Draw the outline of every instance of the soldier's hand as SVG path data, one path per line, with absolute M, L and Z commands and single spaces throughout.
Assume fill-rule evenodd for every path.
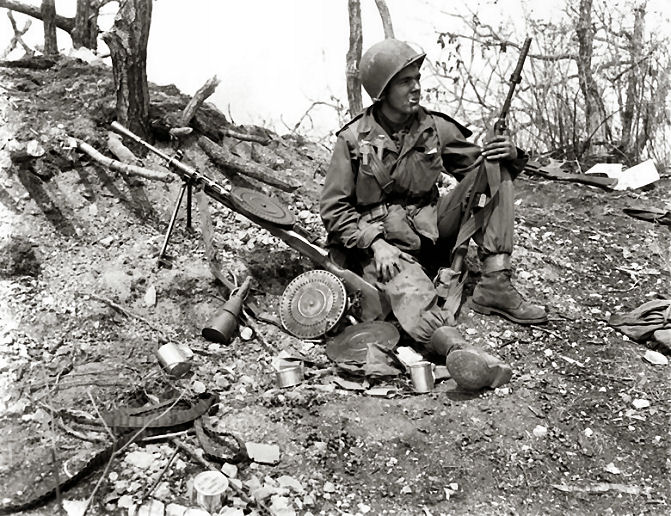
M 377 274 L 380 279 L 384 282 L 388 281 L 401 271 L 402 266 L 400 260 L 413 261 L 412 257 L 408 255 L 396 247 L 381 239 L 376 239 L 371 246 L 373 251 Z
M 483 153 L 484 158 L 488 160 L 512 160 L 517 158 L 518 154 L 517 149 L 509 135 L 499 135 L 485 142 Z

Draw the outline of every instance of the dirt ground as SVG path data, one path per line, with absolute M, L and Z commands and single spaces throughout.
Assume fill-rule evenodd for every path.
M 194 230 L 186 230 L 183 208 L 169 246 L 171 267 L 157 267 L 157 257 L 179 186 L 121 176 L 66 148 L 67 136 L 81 137 L 103 152 L 113 101 L 110 70 L 67 60 L 49 71 L 5 70 L 0 85 L 0 352 L 1 504 L 23 499 L 52 478 L 53 462 L 73 467 L 105 444 L 77 438 L 57 412 L 79 409 L 95 417 L 98 410 L 134 406 L 177 393 L 214 392 L 220 396 L 219 413 L 210 419 L 218 429 L 234 432 L 245 441 L 279 445 L 279 464 L 240 463 L 238 475 L 244 486 L 280 514 L 669 514 L 670 366 L 653 366 L 642 359 L 646 346 L 630 341 L 607 324 L 610 314 L 626 312 L 653 298 L 668 298 L 671 285 L 668 229 L 626 217 L 621 209 L 634 202 L 662 208 L 670 197 L 671 178 L 667 170 L 653 188 L 634 192 L 608 192 L 583 185 L 547 181 L 523 174 L 516 182 L 516 283 L 525 296 L 549 306 L 551 321 L 545 326 L 525 327 L 463 309 L 458 325 L 470 340 L 511 363 L 515 372 L 510 385 L 476 394 L 460 393 L 451 380 L 440 382 L 432 394 L 414 395 L 407 377 L 372 381 L 370 385 L 394 387 L 389 396 L 343 389 L 332 382 L 336 374 L 324 353 L 324 341 L 299 341 L 270 324 L 255 323 L 264 338 L 234 339 L 228 346 L 208 342 L 199 335 L 204 324 L 223 307 L 223 298 L 205 262 L 198 210 L 194 205 Z M 180 453 L 159 479 L 174 451 L 168 440 L 135 444 L 109 465 L 88 514 L 124 514 L 139 507 L 158 479 L 154 497 L 164 503 L 193 507 L 190 485 L 202 466 Z M 254 302 L 271 313 L 289 281 L 311 267 L 310 262 L 244 218 L 210 202 L 216 243 L 224 268 L 241 279 L 252 274 Z M 322 236 L 317 213 L 317 193 L 329 150 L 296 137 L 277 138 L 265 150 L 257 144 L 230 143 L 239 155 L 265 163 L 303 184 L 294 194 L 279 194 L 306 227 Z M 276 389 L 270 359 L 289 347 L 311 358 L 303 385 L 285 390 Z M 158 345 L 167 341 L 188 345 L 194 352 L 192 373 L 173 381 L 161 371 L 154 353 Z M 76 515 L 77 502 L 88 498 L 104 471 L 102 466 L 62 495 L 65 506 Z M 24 164 L 11 163 L 7 155 L 13 144 L 37 140 L 47 154 Z M 195 146 L 185 142 L 186 160 L 222 183 L 235 182 L 218 171 Z M 227 514 L 248 514 L 253 507 L 232 495 Z M 53 501 L 29 514 L 56 514 L 58 505 Z M 161 163 L 147 155 L 146 167 Z M 82 430 L 81 437 L 106 437 Z

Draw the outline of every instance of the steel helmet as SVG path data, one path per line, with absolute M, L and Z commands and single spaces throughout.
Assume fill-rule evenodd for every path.
M 421 64 L 425 57 L 426 53 L 419 53 L 405 42 L 390 38 L 379 42 L 370 47 L 362 56 L 359 67 L 360 79 L 365 90 L 374 101 L 379 100 L 384 90 L 394 76 L 407 66 L 416 63 Z

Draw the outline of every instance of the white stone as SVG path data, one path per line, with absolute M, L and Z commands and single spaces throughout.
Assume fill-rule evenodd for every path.
M 153 463 L 156 458 L 153 454 L 138 450 L 128 453 L 124 459 L 125 462 L 129 464 L 138 468 L 146 469 L 150 467 Z
M 547 427 L 541 425 L 537 425 L 534 429 L 533 431 L 533 435 L 539 438 L 544 438 L 547 434 Z
M 165 512 L 165 508 L 164 503 L 158 500 L 149 500 L 141 505 L 138 511 L 137 516 L 164 516 Z
M 637 409 L 644 409 L 650 407 L 650 401 L 645 399 L 635 399 L 632 401 L 632 405 Z
M 179 504 L 173 503 L 166 505 L 165 516 L 184 516 L 184 515 L 188 508 Z

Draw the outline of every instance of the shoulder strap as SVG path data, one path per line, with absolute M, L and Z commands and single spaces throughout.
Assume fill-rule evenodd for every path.
M 431 115 L 440 117 L 449 122 L 455 125 L 465 138 L 469 137 L 474 133 L 470 130 L 460 123 L 448 115 L 438 111 L 430 111 Z
M 348 122 L 336 132 L 336 136 L 340 136 L 339 135 L 353 124 L 362 118 L 365 112 L 366 111 L 363 111 L 357 115 Z

